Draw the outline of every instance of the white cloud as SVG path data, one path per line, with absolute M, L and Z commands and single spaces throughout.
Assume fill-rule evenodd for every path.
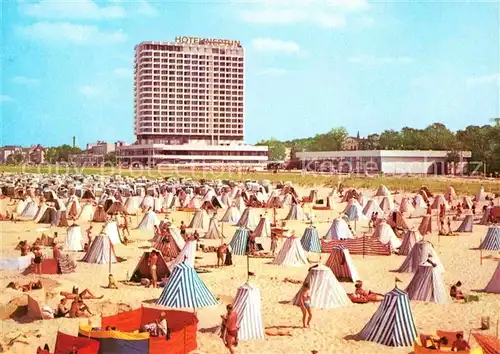
M 288 74 L 288 70 L 283 68 L 267 68 L 263 70 L 262 69 L 259 73 L 258 71 L 258 75 L 267 76 L 281 76 L 286 74 L 287 72 Z
M 87 85 L 80 87 L 79 90 L 80 93 L 87 98 L 93 98 L 99 95 L 100 91 L 97 87 L 89 85 Z
M 123 78 L 132 78 L 133 72 L 131 69 L 127 68 L 117 68 L 112 72 L 117 76 Z
M 49 42 L 70 42 L 74 44 L 96 45 L 117 43 L 121 43 L 127 41 L 127 35 L 119 31 L 115 31 L 105 32 L 101 31 L 99 27 L 92 25 L 81 25 L 64 22 L 36 22 L 36 23 L 23 27 L 19 27 L 18 29 L 21 34 L 33 40 L 37 40 Z
M 4 94 L 0 94 L 0 102 L 11 102 L 15 100 L 13 98 L 9 96 Z
M 413 58 L 406 56 L 385 57 L 363 56 L 355 56 L 347 59 L 348 62 L 358 64 L 365 64 L 369 65 L 380 64 L 410 64 L 414 62 Z
M 125 10 L 120 6 L 115 5 L 105 6 L 100 6 L 95 2 L 91 0 L 79 0 L 75 1 L 65 0 L 41 0 L 35 3 L 27 2 L 20 5 L 21 12 L 22 12 L 26 15 L 37 18 L 58 19 L 88 19 L 97 20 L 121 18 L 125 17 Z
M 39 79 L 23 77 L 24 76 L 17 76 L 12 79 L 12 82 L 18 84 L 28 86 L 39 86 L 41 82 L 40 81 Z
M 290 25 L 307 24 L 327 28 L 340 28 L 346 26 L 348 17 L 369 9 L 369 3 L 365 0 L 332 0 L 328 1 L 318 0 L 263 0 L 265 1 L 254 2 L 245 10 L 240 13 L 241 18 L 245 21 L 250 23 L 284 25 Z
M 494 73 L 494 74 L 478 76 L 473 76 L 466 79 L 467 86 L 468 85 L 472 85 L 470 86 L 489 84 L 495 84 L 500 87 L 500 73 Z
M 137 12 L 142 15 L 149 17 L 155 17 L 159 16 L 159 14 L 158 10 L 151 5 L 147 0 L 140 0 L 138 3 L 138 7 Z
M 284 41 L 275 39 L 267 38 L 255 38 L 251 42 L 252 47 L 258 51 L 269 52 L 295 53 L 300 53 L 301 50 L 299 45 L 295 42 L 291 41 Z

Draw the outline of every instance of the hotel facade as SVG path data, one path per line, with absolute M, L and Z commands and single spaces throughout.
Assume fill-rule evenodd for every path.
M 244 50 L 239 41 L 188 37 L 177 37 L 174 42 L 143 42 L 135 47 L 134 94 L 134 132 L 136 136 L 136 143 L 118 148 L 118 161 L 123 165 L 165 166 L 178 164 L 201 165 L 227 164 L 264 167 L 268 159 L 268 148 L 264 146 L 252 146 L 244 143 L 244 126 L 245 122 L 244 97 L 245 76 L 244 69 Z

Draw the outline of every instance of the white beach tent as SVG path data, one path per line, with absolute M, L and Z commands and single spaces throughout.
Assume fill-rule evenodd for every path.
M 292 236 L 287 238 L 281 249 L 271 264 L 279 265 L 290 266 L 299 266 L 309 264 L 306 253 L 301 244 L 300 239 Z
M 115 252 L 111 241 L 107 235 L 102 234 L 95 237 L 92 242 L 87 252 L 81 261 L 89 263 L 102 264 L 116 263 L 117 261 Z
M 190 223 L 187 228 L 194 229 L 199 229 L 204 231 L 208 231 L 209 226 L 210 222 L 210 218 L 206 210 L 204 209 L 196 209 L 195 213 L 192 218 Z
M 445 286 L 441 271 L 437 268 L 428 263 L 419 265 L 412 279 L 405 290 L 408 294 L 409 300 L 414 300 L 432 302 L 443 304 L 451 302 L 451 298 Z
M 193 240 L 185 243 L 185 244 L 178 256 L 173 260 L 167 264 L 168 268 L 172 272 L 175 266 L 179 264 L 183 263 L 192 267 L 194 267 L 196 251 L 197 247 L 197 241 Z
M 339 240 L 350 239 L 354 238 L 354 237 L 345 220 L 341 218 L 335 218 L 332 222 L 332 224 L 324 237 L 325 240 Z
M 390 244 L 391 250 L 395 250 L 399 248 L 403 243 L 398 239 L 390 225 L 383 220 L 377 226 L 372 237 L 380 240 L 382 244 Z
M 83 240 L 80 226 L 76 225 L 71 225 L 67 230 L 67 234 L 63 246 L 65 251 L 82 251 L 83 249 L 84 244 Z
M 80 215 L 78 217 L 78 221 L 81 222 L 91 222 L 93 218 L 94 211 L 93 207 L 91 203 L 87 203 L 89 204 L 85 204 L 81 209 Z
M 310 268 L 307 276 L 304 282 L 309 284 L 309 286 L 311 297 L 311 307 L 321 309 L 325 309 L 336 308 L 346 306 L 351 303 L 343 287 L 336 278 L 331 269 L 323 265 L 319 264 Z M 301 293 L 302 293 L 302 287 L 292 300 L 292 304 L 299 306 Z
M 160 224 L 160 220 L 156 214 L 155 212 L 150 210 L 151 211 L 146 212 L 143 217 L 142 219 L 136 228 L 137 229 L 142 229 L 153 230 L 154 226 L 158 226 Z
M 244 210 L 237 224 L 237 226 L 248 228 L 248 229 L 253 230 L 256 228 L 259 222 L 259 217 L 256 210 L 252 208 L 249 207 Z
M 223 237 L 219 227 L 216 219 L 215 216 L 210 219 L 209 227 L 204 237 L 206 239 L 220 239 Z
M 328 259 L 327 260 L 325 265 L 330 268 L 338 280 L 343 281 L 357 282 L 360 278 L 349 251 L 346 247 L 340 245 L 333 248 Z
M 129 215 L 136 215 L 139 208 L 139 201 L 137 196 L 131 196 L 129 197 L 128 197 L 124 205 L 125 212 Z
M 107 235 L 111 241 L 113 245 L 120 244 L 121 242 L 118 226 L 116 222 L 114 221 L 108 221 L 103 227 L 101 233 L 103 233 Z
M 221 222 L 227 222 L 235 224 L 240 220 L 241 216 L 241 214 L 239 210 L 235 206 L 231 206 L 229 207 L 228 207 L 221 220 Z

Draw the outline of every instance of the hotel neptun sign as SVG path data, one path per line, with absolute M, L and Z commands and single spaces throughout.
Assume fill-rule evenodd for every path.
M 241 45 L 240 41 L 234 40 L 215 39 L 207 38 L 191 37 L 181 36 L 175 38 L 175 43 L 188 44 L 211 45 L 222 45 L 227 46 L 240 47 Z

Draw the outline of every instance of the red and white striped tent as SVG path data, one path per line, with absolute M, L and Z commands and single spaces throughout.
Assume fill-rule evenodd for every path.
M 172 236 L 173 235 L 165 236 L 165 235 L 159 237 L 158 241 L 154 243 L 154 248 L 158 250 L 164 257 L 172 259 L 172 258 L 176 258 L 179 254 L 181 249 L 180 249 Z
M 330 253 L 334 247 L 339 246 L 343 246 L 350 250 L 350 254 L 363 255 L 383 255 L 387 256 L 391 254 L 390 247 L 388 244 L 384 245 L 378 239 L 367 237 L 362 237 L 358 238 L 345 240 L 333 240 L 328 242 L 323 240 L 321 240 L 322 253 Z
M 308 283 L 311 296 L 311 307 L 315 308 L 324 309 L 343 307 L 349 305 L 351 302 L 348 297 L 345 290 L 336 278 L 331 269 L 323 265 L 319 264 L 310 268 L 304 283 Z M 300 301 L 300 297 L 302 293 L 302 287 L 292 300 L 293 305 L 299 306 Z
M 342 281 L 346 281 L 355 282 L 360 279 L 349 251 L 346 247 L 342 246 L 335 246 L 332 250 L 328 259 L 325 265 L 330 268 L 338 280 Z
M 287 238 L 281 249 L 271 264 L 279 265 L 290 266 L 299 266 L 304 265 L 309 263 L 307 259 L 307 255 L 300 242 L 300 239 L 292 236 L 292 237 Z
M 260 216 L 260 220 L 254 231 L 254 236 L 257 237 L 271 237 L 271 223 L 270 219 L 266 216 L 262 216 L 261 218 Z

